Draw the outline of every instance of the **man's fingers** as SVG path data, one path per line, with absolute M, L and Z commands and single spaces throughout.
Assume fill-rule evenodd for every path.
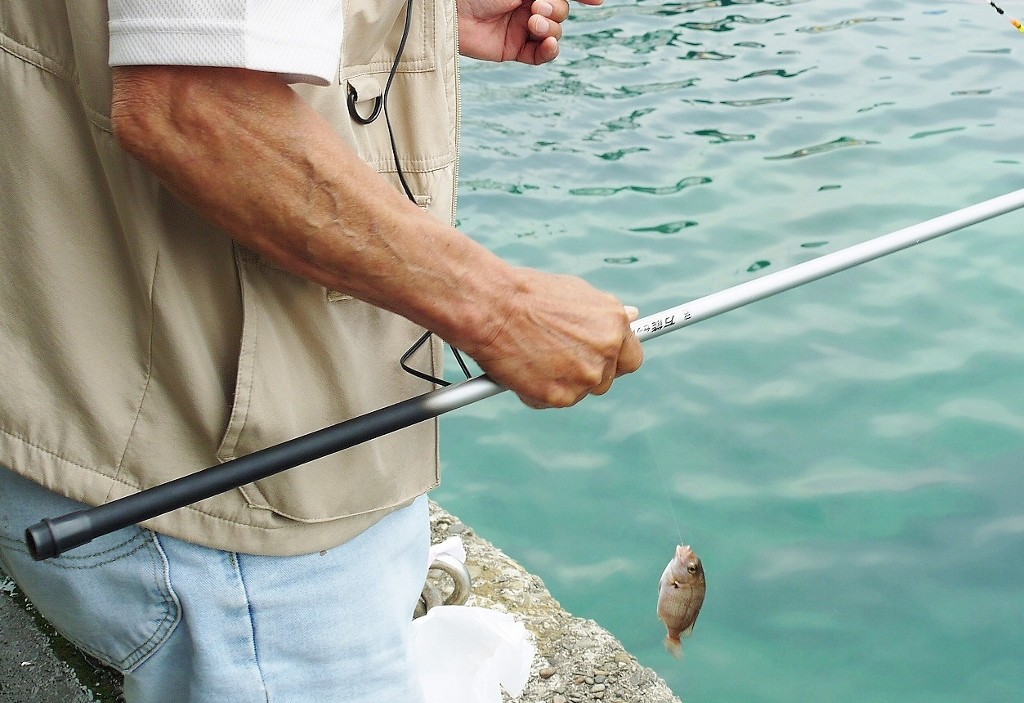
M 556 41 L 562 37 L 562 27 L 560 23 L 554 20 L 550 19 L 538 14 L 533 14 L 528 21 L 528 26 L 529 30 L 533 36 L 539 39 L 547 39 L 553 37 Z
M 642 364 L 644 356 L 642 345 L 632 330 L 628 330 L 624 337 L 617 357 L 606 365 L 604 374 L 601 383 L 589 392 L 593 395 L 603 395 L 609 391 L 614 380 L 623 375 L 636 371 Z M 624 306 L 629 322 L 635 321 L 639 316 L 639 310 L 632 306 Z
M 558 23 L 564 22 L 569 15 L 569 3 L 565 0 L 534 0 L 531 6 L 531 10 L 532 14 L 542 16 Z

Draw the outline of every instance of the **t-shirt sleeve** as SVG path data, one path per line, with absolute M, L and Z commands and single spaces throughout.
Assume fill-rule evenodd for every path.
M 289 82 L 307 82 L 320 85 L 331 84 L 338 75 L 342 38 L 342 0 L 109 0 L 110 65 L 191 65 L 245 68 L 276 73 Z

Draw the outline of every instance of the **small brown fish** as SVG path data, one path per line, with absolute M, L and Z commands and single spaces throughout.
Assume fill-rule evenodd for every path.
M 691 634 L 704 600 L 706 588 L 705 575 L 700 559 L 688 545 L 678 545 L 674 557 L 667 565 L 660 580 L 660 590 L 657 608 L 658 615 L 667 627 L 666 647 L 673 656 L 679 657 L 681 653 L 681 637 Z

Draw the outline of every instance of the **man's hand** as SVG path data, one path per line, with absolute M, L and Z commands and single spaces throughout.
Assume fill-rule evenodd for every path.
M 537 65 L 553 60 L 559 53 L 558 42 L 562 35 L 562 24 L 569 15 L 568 0 L 457 0 L 460 52 L 467 57 L 493 61 L 517 61 L 528 64 Z M 598 5 L 604 0 L 580 0 L 583 4 Z
M 589 394 L 599 395 L 608 391 L 614 379 L 639 368 L 643 360 L 643 349 L 628 324 L 637 318 L 638 310 L 624 306 L 612 295 L 599 291 L 580 278 L 546 273 L 526 268 L 515 268 L 511 277 L 511 290 L 495 308 L 503 317 L 491 321 L 486 343 L 482 347 L 459 346 L 474 358 L 494 381 L 513 390 L 525 404 L 535 408 L 562 407 L 574 404 Z

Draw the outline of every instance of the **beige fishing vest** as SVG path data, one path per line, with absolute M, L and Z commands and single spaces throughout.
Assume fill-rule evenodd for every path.
M 423 331 L 401 318 L 276 269 L 239 246 L 164 190 L 153 176 L 120 149 L 110 129 L 111 72 L 107 65 L 106 1 L 100 0 L 0 0 L 0 463 L 74 499 L 97 505 L 428 391 L 431 385 L 401 371 L 398 360 Z M 434 487 L 438 481 L 436 423 L 427 422 L 145 522 L 156 531 L 217 548 L 276 555 L 305 553 L 330 548 L 360 533 L 391 510 Z M 456 18 L 451 0 L 415 0 L 413 26 L 387 103 L 403 169 L 420 204 L 448 222 L 453 219 L 458 131 Z M 360 114 L 368 115 L 391 67 L 403 29 L 405 0 L 347 0 L 342 64 L 335 86 L 297 88 L 375 168 L 398 184 L 384 117 L 365 127 L 351 120 L 345 101 L 350 83 L 358 92 Z M 437 347 L 413 358 L 418 368 L 439 375 Z

